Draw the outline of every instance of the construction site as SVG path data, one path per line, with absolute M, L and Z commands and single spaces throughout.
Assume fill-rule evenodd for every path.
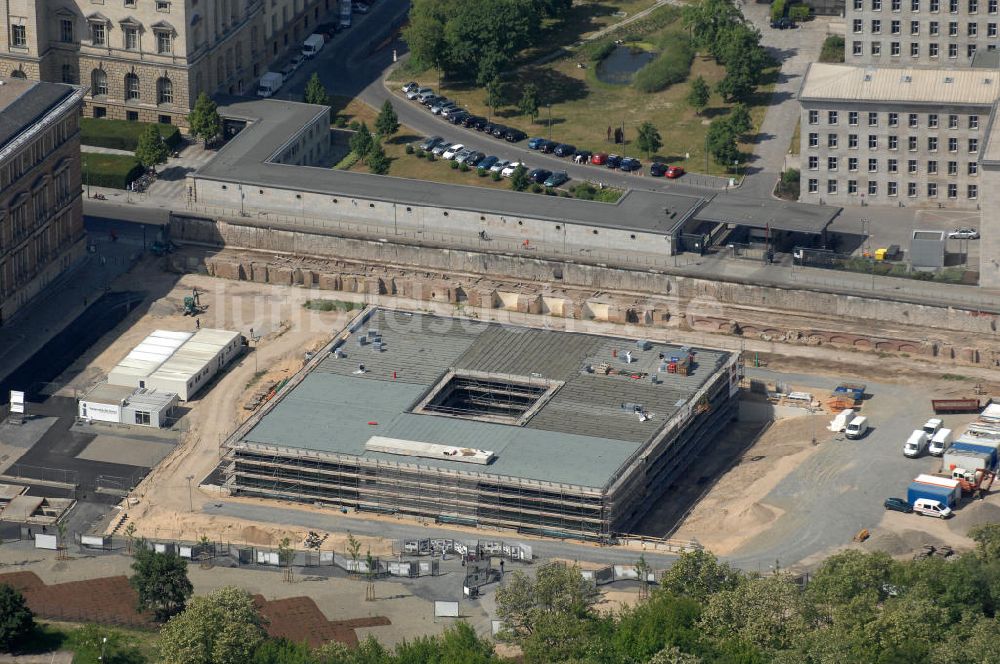
M 220 467 L 225 490 L 234 495 L 283 499 L 368 512 L 417 516 L 448 524 L 497 527 L 528 534 L 608 542 L 628 531 L 736 415 L 736 399 L 743 370 L 739 354 L 649 341 L 545 330 L 368 307 L 318 353 L 280 391 L 225 442 L 226 454 Z

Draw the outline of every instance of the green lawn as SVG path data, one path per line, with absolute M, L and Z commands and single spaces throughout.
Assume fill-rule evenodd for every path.
M 122 189 L 127 189 L 128 183 L 143 174 L 143 168 L 135 157 L 124 155 L 82 152 L 82 176 L 84 185 Z
M 80 123 L 82 144 L 123 150 L 134 151 L 138 143 L 139 137 L 149 123 L 133 122 L 122 120 L 87 118 L 81 118 Z M 181 137 L 178 127 L 171 125 L 155 124 L 164 140 L 171 149 L 177 148 L 181 142 Z
M 695 57 L 688 80 L 656 93 L 641 93 L 629 85 L 608 85 L 596 79 L 593 63 L 578 53 L 539 67 L 522 67 L 504 78 L 504 102 L 495 115 L 484 105 L 485 93 L 472 83 L 446 82 L 438 89 L 438 71 L 430 70 L 410 77 L 423 85 L 430 86 L 477 114 L 489 117 L 522 130 L 532 136 L 540 136 L 572 144 L 581 149 L 610 152 L 648 159 L 633 145 L 638 125 L 647 120 L 659 129 L 664 145 L 655 156 L 659 160 L 682 164 L 690 171 L 724 174 L 726 170 L 709 159 L 706 170 L 705 155 L 705 136 L 710 119 L 728 114 L 730 106 L 713 93 L 707 109 L 698 115 L 686 103 L 690 80 L 701 75 L 713 88 L 726 72 L 709 57 Z M 542 102 L 539 115 L 535 122 L 519 114 L 517 103 L 524 85 L 530 82 L 536 85 Z M 751 101 L 750 109 L 755 128 L 760 126 L 777 72 L 775 68 L 767 73 L 764 83 Z M 632 36 L 643 43 L 655 43 L 665 34 L 678 31 L 680 24 L 680 18 L 650 34 Z M 615 145 L 607 141 L 607 129 L 625 126 L 626 145 Z M 751 146 L 745 145 L 740 148 L 749 153 Z M 401 98 L 399 103 L 413 103 Z

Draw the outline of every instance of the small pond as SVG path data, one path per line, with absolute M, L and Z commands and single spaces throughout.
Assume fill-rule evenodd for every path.
M 633 48 L 628 46 L 620 45 L 598 64 L 595 69 L 596 78 L 605 83 L 622 85 L 631 83 L 636 72 L 642 68 L 656 57 L 656 53 Z

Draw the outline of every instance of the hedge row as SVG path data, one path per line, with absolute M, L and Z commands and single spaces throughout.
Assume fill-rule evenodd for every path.
M 689 37 L 682 33 L 670 33 L 662 40 L 662 51 L 659 56 L 637 72 L 634 81 L 634 85 L 637 90 L 648 93 L 662 90 L 673 84 L 682 82 L 688 77 L 694 56 L 694 51 Z
M 133 157 L 124 155 L 91 153 L 83 152 L 82 157 L 83 181 L 84 185 L 121 189 L 127 189 L 129 183 L 141 176 L 144 170 L 139 161 Z
M 81 118 L 81 142 L 85 145 L 89 145 L 114 149 L 132 151 L 136 149 L 140 135 L 148 123 L 133 122 L 120 120 L 89 118 Z M 180 132 L 176 126 L 165 124 L 155 124 L 169 149 L 175 149 L 180 145 L 182 140 Z

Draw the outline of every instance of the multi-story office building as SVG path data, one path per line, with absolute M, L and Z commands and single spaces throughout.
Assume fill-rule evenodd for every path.
M 70 268 L 86 252 L 82 216 L 79 124 L 80 107 L 84 92 L 78 87 L 16 79 L 0 79 L 0 177 L 0 322 L 7 319 L 49 283 Z
M 330 0 L 0 0 L 0 75 L 87 86 L 86 115 L 186 125 L 186 116 L 200 92 L 236 94 L 251 90 L 270 62 L 289 48 L 297 48 L 299 41 L 327 10 Z
M 938 207 L 977 209 L 982 193 L 979 160 L 991 114 L 1000 93 L 1000 73 L 979 69 L 927 69 L 881 68 L 816 63 L 811 66 L 798 93 L 801 106 L 801 201 L 842 205 L 877 204 L 926 205 Z
M 845 14 L 847 33 L 845 43 L 845 61 L 850 64 L 865 65 L 917 67 L 959 67 L 970 66 L 976 51 L 995 50 L 1000 42 L 998 31 L 1000 25 L 999 0 L 847 0 Z

